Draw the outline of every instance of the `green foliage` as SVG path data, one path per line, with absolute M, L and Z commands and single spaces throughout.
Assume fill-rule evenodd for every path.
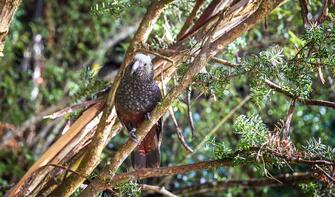
M 74 100 L 78 100 L 90 98 L 94 97 L 97 93 L 105 88 L 107 88 L 108 84 L 107 82 L 98 78 L 94 72 L 88 68 L 82 70 L 80 79 L 78 91 L 75 93 L 74 94 Z
M 197 75 L 194 80 L 195 82 L 194 86 L 198 91 L 206 93 L 210 95 L 213 94 L 217 96 L 222 98 L 226 95 L 225 91 L 229 82 L 229 81 L 227 77 L 228 76 L 233 74 L 223 67 L 216 67 L 218 68 L 211 69 L 210 72 L 202 73 L 197 74 Z
M 334 188 L 331 188 L 323 185 L 319 183 L 313 182 L 305 184 L 300 184 L 299 186 L 302 191 L 307 195 L 309 196 L 320 197 L 329 196 L 333 196 L 334 192 Z
M 297 44 L 300 48 L 296 54 L 292 57 L 285 57 L 283 53 L 283 49 L 278 46 L 272 47 L 251 58 L 245 59 L 243 63 L 245 71 L 248 72 L 251 79 L 251 91 L 253 94 L 253 98 L 258 105 L 264 103 L 270 95 L 269 89 L 263 81 L 268 80 L 275 81 L 285 89 L 294 95 L 306 98 L 311 94 L 312 90 L 313 78 L 315 78 L 317 66 L 321 66 L 325 72 L 330 71 L 334 72 L 335 64 L 335 54 L 334 50 L 335 42 L 335 32 L 333 27 L 334 23 L 326 23 L 321 26 L 314 27 L 305 33 L 302 39 L 300 39 L 291 32 L 291 41 Z
M 115 188 L 117 191 L 117 192 L 116 196 L 123 197 L 123 196 L 130 197 L 137 197 L 141 196 L 141 190 L 136 181 L 131 180 L 131 181 L 117 185 Z
M 187 142 L 192 148 L 196 147 L 219 122 L 238 105 L 245 96 L 251 93 L 254 102 L 247 102 L 223 124 L 206 147 L 185 160 L 186 152 L 179 142 L 175 134 L 175 128 L 169 119 L 165 121 L 162 151 L 162 166 L 184 163 L 192 163 L 212 159 L 231 159 L 235 164 L 234 168 L 222 168 L 211 171 L 204 170 L 174 177 L 170 183 L 174 189 L 219 179 L 236 178 L 264 177 L 269 171 L 273 174 L 304 170 L 308 167 L 289 166 L 281 159 L 262 151 L 255 153 L 250 149 L 255 146 L 269 148 L 267 143 L 269 132 L 265 125 L 271 130 L 276 122 L 286 117 L 289 103 L 286 97 L 279 93 L 272 92 L 263 81 L 271 80 L 296 96 L 328 100 L 335 99 L 333 78 L 335 74 L 334 23 L 328 22 L 320 26 L 312 26 L 306 33 L 302 22 L 298 1 L 287 1 L 267 17 L 267 28 L 262 24 L 257 26 L 231 44 L 217 57 L 243 66 L 231 68 L 213 61 L 206 65 L 206 71 L 194 77 L 191 108 L 196 128 L 196 136 L 191 138 L 187 115 L 186 105 L 182 102 L 175 102 L 176 116 Z M 0 63 L 0 92 L 1 106 L 0 113 L 1 121 L 19 125 L 30 117 L 55 104 L 65 97 L 73 97 L 75 101 L 94 97 L 94 93 L 109 85 L 97 79 L 87 67 L 96 62 L 100 64 L 110 57 L 101 50 L 108 38 L 113 38 L 121 27 L 128 26 L 142 17 L 151 1 L 107 0 L 93 2 L 82 0 L 76 1 L 48 1 L 44 3 L 43 17 L 38 20 L 33 19 L 34 3 L 23 1 L 12 24 L 5 48 L 5 56 Z M 330 159 L 334 160 L 334 124 L 335 111 L 325 107 L 313 107 L 297 104 L 291 124 L 291 139 L 297 149 L 305 151 L 310 158 Z M 191 0 L 178 0 L 169 5 L 157 22 L 147 43 L 154 48 L 166 48 L 172 44 L 170 38 L 175 39 L 195 1 Z M 252 189 L 231 188 L 221 193 L 207 193 L 202 196 L 280 196 L 327 195 L 324 184 L 312 182 L 303 186 L 308 193 L 303 194 L 294 187 L 281 188 L 277 190 L 272 188 Z M 24 68 L 23 54 L 31 48 L 33 34 L 41 34 L 43 38 L 44 69 L 42 75 L 45 83 L 41 85 L 39 97 L 35 100 L 31 100 L 33 65 Z M 25 153 L 1 153 L 0 158 L 6 162 L 0 163 L 1 185 L 17 182 L 34 158 L 27 149 Z M 102 164 L 97 170 L 108 163 L 115 150 L 128 138 L 123 135 L 117 135 L 105 150 Z M 141 195 L 136 182 L 130 182 L 118 187 L 118 195 Z M 269 158 L 269 164 L 239 166 L 254 160 L 256 156 Z M 314 14 L 320 11 L 321 1 L 310 1 L 309 7 Z M 45 128 L 45 123 L 29 131 L 31 135 L 24 134 L 23 138 L 40 135 L 40 128 Z M 191 62 L 186 62 L 178 68 L 178 77 L 183 77 Z M 320 82 L 318 70 L 319 65 L 326 81 L 325 85 Z M 188 44 L 192 46 L 199 44 L 193 39 Z M 129 168 L 125 163 L 120 171 L 125 171 Z M 261 114 L 248 116 L 239 114 Z M 17 159 L 18 155 L 26 155 Z M 14 177 L 11 181 L 6 177 Z M 206 5 L 212 1 L 206 0 Z
M 214 157 L 217 159 L 223 159 L 230 158 L 232 154 L 233 153 L 231 148 L 228 146 L 227 146 L 225 142 L 216 142 L 214 137 L 212 140 L 209 140 L 208 146 L 212 147 L 212 152 L 214 153 Z
M 309 157 L 311 158 L 315 158 L 326 159 L 335 161 L 335 148 L 333 148 L 330 146 L 326 145 L 322 143 L 320 137 L 317 141 L 315 138 L 311 138 L 313 139 L 308 140 L 306 146 L 303 146 L 304 150 L 305 150 L 309 153 Z
M 26 147 L 23 147 L 20 151 L 2 150 L 0 150 L 0 158 L 3 158 L 1 162 L 0 163 L 0 186 L 4 186 L 12 184 L 12 181 L 18 178 L 23 176 L 26 170 L 24 166 L 27 165 L 29 166 L 33 164 L 34 160 L 33 156 Z M 0 189 L 0 195 L 4 195 L 4 194 Z
M 233 124 L 236 133 L 241 135 L 241 138 L 237 146 L 240 150 L 248 150 L 252 147 L 260 146 L 261 145 L 267 141 L 268 133 L 268 131 L 266 127 L 260 117 L 256 115 L 252 115 L 251 117 L 248 117 L 244 115 L 240 115 L 234 122 L 234 126 Z
M 118 17 L 128 9 L 133 7 L 136 6 L 136 7 L 141 5 L 142 4 L 141 1 L 124 0 L 120 0 L 116 1 L 108 0 L 110 1 L 105 1 L 99 2 L 92 6 L 90 10 L 93 14 L 97 15 L 108 14 L 116 18 Z

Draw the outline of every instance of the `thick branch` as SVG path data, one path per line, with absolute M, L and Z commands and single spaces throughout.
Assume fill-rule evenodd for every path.
M 254 178 L 243 180 L 232 180 L 216 181 L 188 187 L 177 190 L 174 192 L 182 195 L 189 196 L 191 195 L 209 192 L 220 191 L 224 190 L 230 187 L 248 188 L 263 187 L 280 187 L 288 185 L 295 185 L 301 183 L 306 183 L 315 180 L 314 176 L 312 172 L 307 172 L 303 173 L 284 174 L 276 176 L 273 178 Z
M 324 0 L 323 2 L 323 6 L 322 11 L 320 15 L 317 20 L 319 24 L 322 24 L 326 19 L 328 15 L 328 12 L 329 0 Z
M 192 25 L 198 11 L 201 6 L 204 2 L 204 0 L 197 0 L 190 14 L 186 20 L 182 28 L 177 37 L 178 40 L 181 40 L 179 39 L 185 35 L 185 34 L 189 29 Z
M 127 51 L 125 59 L 109 93 L 103 114 L 91 143 L 89 145 L 88 151 L 82 161 L 77 171 L 82 174 L 89 174 L 93 171 L 100 160 L 100 155 L 106 143 L 106 140 L 110 134 L 110 129 L 109 127 L 113 124 L 112 120 L 114 120 L 115 113 L 112 113 L 114 106 L 114 98 L 116 90 L 118 86 L 124 69 L 129 62 L 133 55 L 136 50 L 136 46 L 140 44 L 145 42 L 152 30 L 153 26 L 164 9 L 167 5 L 174 0 L 157 0 L 152 3 L 142 21 Z M 50 196 L 68 196 L 74 192 L 81 184 L 85 179 L 75 174 L 73 174 L 63 182 Z
M 167 167 L 155 168 L 150 168 L 142 169 L 127 173 L 124 173 L 117 175 L 113 178 L 113 182 L 108 186 L 112 186 L 116 184 L 114 183 L 119 183 L 125 181 L 127 181 L 131 179 L 138 180 L 154 177 L 160 177 L 169 175 L 180 174 L 184 174 L 188 172 L 206 169 L 212 169 L 224 166 L 233 166 L 233 164 L 232 159 L 221 159 L 223 160 L 218 160 L 199 162 L 197 163 L 184 165 Z
M 306 28 L 307 25 L 309 25 L 308 15 L 308 11 L 307 2 L 306 0 L 299 0 L 301 9 L 301 14 L 303 21 L 303 22 Z
M 152 113 L 152 117 L 150 121 L 145 121 L 137 130 L 137 136 L 140 143 L 148 132 L 163 114 L 167 111 L 169 107 L 173 102 L 191 83 L 194 76 L 206 65 L 209 60 L 233 41 L 256 24 L 262 18 L 270 13 L 282 0 L 274 0 L 272 1 L 265 1 L 260 5 L 259 9 L 255 12 L 248 18 L 242 23 L 232 29 L 223 36 L 210 45 L 205 45 L 201 50 L 199 54 L 194 61 L 185 75 L 182 79 L 180 84 L 171 90 L 171 91 L 158 106 L 154 109 Z M 129 139 L 115 154 L 114 158 L 112 160 L 110 165 L 106 166 L 98 176 L 82 193 L 81 196 L 93 196 L 104 189 L 104 187 L 101 187 L 101 182 L 111 182 L 116 172 L 119 167 L 127 157 L 135 148 L 138 145 Z

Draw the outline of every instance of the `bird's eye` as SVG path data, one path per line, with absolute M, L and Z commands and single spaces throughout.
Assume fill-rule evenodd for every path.
M 145 66 L 147 66 L 146 62 L 144 65 Z

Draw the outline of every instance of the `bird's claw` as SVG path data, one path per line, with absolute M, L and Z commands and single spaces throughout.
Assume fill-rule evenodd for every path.
M 138 143 L 138 140 L 136 134 L 136 128 L 133 128 L 133 129 L 129 131 L 129 136 L 132 141 L 136 143 Z
M 146 112 L 144 116 L 146 120 L 150 120 L 151 118 L 151 114 L 152 113 L 148 112 L 147 113 Z

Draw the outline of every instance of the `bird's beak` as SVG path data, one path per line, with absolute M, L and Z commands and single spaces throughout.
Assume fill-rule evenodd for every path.
M 139 61 L 135 61 L 133 65 L 132 64 L 131 74 L 132 76 L 134 72 L 139 68 L 140 64 L 140 62 Z

